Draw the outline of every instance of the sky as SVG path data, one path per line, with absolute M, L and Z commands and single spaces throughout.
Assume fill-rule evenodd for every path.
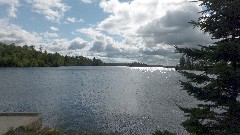
M 193 28 L 192 24 L 187 22 L 198 19 L 200 10 L 199 3 L 195 3 L 184 0 L 0 0 L 0 42 L 8 44 L 14 43 L 19 46 L 26 45 L 34 45 L 36 50 L 41 46 L 45 51 L 53 53 L 57 52 L 63 55 L 76 56 L 83 56 L 91 58 L 95 57 L 100 59 L 105 62 L 141 62 L 149 64 L 175 65 L 179 62 L 180 54 L 175 53 L 174 46 L 185 47 L 195 47 L 198 45 L 203 45 L 212 43 L 211 36 L 202 32 L 199 28 Z

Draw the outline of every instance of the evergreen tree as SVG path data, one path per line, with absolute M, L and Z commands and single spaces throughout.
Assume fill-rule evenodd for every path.
M 92 61 L 92 66 L 99 66 L 103 65 L 103 63 L 100 59 L 96 59 L 95 56 Z
M 184 56 L 183 55 L 180 59 L 179 63 L 180 65 L 179 64 L 180 68 L 184 68 L 184 67 L 186 63 Z
M 180 48 L 176 47 L 177 52 L 182 53 L 186 56 L 191 58 L 193 66 L 193 70 L 200 70 L 203 72 L 197 75 L 193 72 L 189 72 L 182 70 L 178 71 L 187 78 L 187 81 L 181 81 L 182 88 L 187 91 L 189 95 L 194 96 L 197 100 L 201 101 L 196 107 L 188 108 L 180 107 L 180 109 L 184 111 L 188 119 L 182 123 L 184 127 L 188 132 L 198 134 L 229 134 L 231 135 L 240 134 L 240 96 L 239 98 L 240 90 L 240 38 L 240 0 L 199 0 L 201 4 L 203 11 L 199 12 L 201 16 L 197 22 L 193 21 L 191 22 L 195 27 L 199 27 L 203 31 L 210 34 L 214 39 L 218 39 L 218 41 L 211 45 L 200 46 L 200 49 L 192 48 Z
M 188 58 L 187 56 L 186 61 L 186 68 L 188 69 L 192 69 L 192 64 L 189 56 Z

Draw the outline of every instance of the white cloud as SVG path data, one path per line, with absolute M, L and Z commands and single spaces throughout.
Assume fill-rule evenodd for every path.
M 107 18 L 98 25 L 98 29 L 105 30 L 112 33 L 119 34 L 129 35 L 130 34 L 134 34 L 136 30 L 140 26 L 147 23 L 148 22 L 154 18 L 161 16 L 164 14 L 159 6 L 159 0 L 150 0 L 146 1 L 140 0 L 134 0 L 130 3 L 122 2 L 117 1 L 119 0 L 110 0 L 108 1 L 104 0 L 100 3 L 100 7 L 106 12 L 110 13 L 109 17 Z
M 91 51 L 96 52 L 104 52 L 106 47 L 104 43 L 99 41 L 97 41 L 93 43 L 93 47 L 89 50 Z
M 91 57 L 97 56 L 106 62 L 129 62 L 138 61 L 142 60 L 140 58 L 141 54 L 139 54 L 139 48 L 135 46 L 138 42 L 139 43 L 138 37 L 134 38 L 134 41 L 133 38 L 124 39 L 123 41 L 118 41 L 113 38 L 112 35 L 108 35 L 101 33 L 103 32 L 92 28 L 84 28 L 82 29 L 78 29 L 77 32 L 78 32 L 85 35 L 92 40 L 90 43 L 90 47 L 88 51 L 88 56 L 92 56 Z
M 77 29 L 76 31 L 78 32 L 86 35 L 90 38 L 91 38 L 96 41 L 100 41 L 105 43 L 107 44 L 111 44 L 115 42 L 110 36 L 107 36 L 103 34 L 99 31 L 95 30 L 92 28 L 83 28 L 81 29 Z
M 161 43 L 172 45 L 188 45 L 195 46 L 198 44 L 206 44 L 211 43 L 211 39 L 209 35 L 205 34 L 202 32 L 197 28 L 193 29 L 193 28 L 192 24 L 187 23 L 192 20 L 197 20 L 199 16 L 198 13 L 198 8 L 193 5 L 187 4 L 178 9 L 167 11 L 165 15 L 163 17 L 153 20 L 152 21 L 145 25 L 140 27 L 137 32 L 144 40 L 144 41 L 149 43 L 147 45 L 148 46 L 154 46 Z M 151 42 L 150 44 L 149 41 Z
M 89 44 L 88 42 L 84 40 L 79 37 L 76 37 L 76 38 L 72 40 L 64 39 L 55 39 L 51 41 L 53 42 L 48 43 L 45 47 L 46 50 L 53 53 L 56 52 L 57 52 L 63 55 L 78 56 L 82 56 L 80 55 L 87 56 L 88 56 Z
M 84 20 L 82 19 L 77 20 L 75 17 L 68 17 L 67 20 L 68 21 L 64 23 L 66 23 L 70 22 L 71 23 L 81 22 L 79 23 L 84 22 Z
M 85 21 L 83 19 L 79 19 L 78 22 L 80 22 L 80 23 Z
M 19 26 L 17 25 L 11 24 L 7 21 L 2 19 L 0 19 L 0 42 L 6 43 L 8 44 L 12 43 L 21 44 L 37 44 L 41 42 L 42 40 L 42 38 L 37 34 L 33 32 L 29 32 L 23 29 Z
M 45 49 L 50 52 L 52 53 L 57 52 L 62 53 L 60 54 L 64 55 L 66 54 L 68 49 L 67 49 L 69 45 L 70 45 L 69 40 L 65 39 L 53 39 L 55 40 L 51 40 L 53 41 L 45 45 Z
M 167 60 L 171 61 L 171 62 L 175 61 L 175 65 L 178 60 L 179 55 L 174 53 L 174 47 L 171 45 L 183 45 L 196 46 L 202 43 L 211 43 L 210 35 L 205 35 L 198 29 L 193 29 L 192 25 L 187 22 L 197 19 L 200 8 L 198 5 L 200 3 L 191 3 L 186 0 L 168 0 L 164 1 L 156 0 L 133 0 L 129 2 L 122 2 L 119 0 L 102 0 L 99 5 L 102 10 L 110 15 L 96 26 L 96 30 L 100 32 L 102 31 L 111 35 L 115 35 L 120 36 L 123 38 L 120 44 L 124 45 L 124 47 L 129 49 L 128 53 L 134 54 L 136 56 L 131 55 L 127 55 L 127 57 L 131 56 L 137 60 L 148 63 L 153 63 L 155 59 L 159 58 L 158 63 L 166 64 Z
M 145 1 L 141 0 L 133 0 L 130 2 L 119 2 L 119 0 L 102 0 L 99 5 L 103 10 L 104 11 L 110 14 L 106 19 L 99 23 L 98 28 L 98 29 L 103 30 L 104 30 L 113 34 L 135 35 L 136 32 L 139 27 L 147 24 L 148 23 L 165 15 L 168 10 L 172 10 L 177 8 L 181 8 L 183 6 L 187 4 L 189 4 L 189 2 L 185 0 L 169 0 L 165 1 L 153 0 L 149 0 Z
M 58 36 L 58 34 L 56 33 L 49 32 L 45 32 L 40 34 L 43 36 L 44 40 L 47 39 L 57 38 Z
M 55 27 L 51 26 L 50 29 L 53 31 L 58 31 L 59 29 Z
M 68 48 L 69 50 L 73 50 L 82 49 L 89 45 L 88 42 L 87 42 L 82 39 L 78 37 L 78 38 L 75 39 L 71 41 L 71 42 Z
M 72 17 L 68 17 L 67 20 L 68 21 L 74 23 L 76 22 L 76 18 Z
M 70 7 L 68 6 L 60 0 L 27 0 L 28 3 L 32 4 L 33 10 L 34 11 L 45 16 L 46 19 L 52 21 L 58 21 L 62 18 L 63 18 L 64 15 L 67 10 L 69 10 Z
M 8 10 L 8 16 L 13 17 L 17 17 L 16 12 L 17 12 L 17 8 L 19 5 L 19 1 L 17 0 L 0 0 L 0 5 L 4 5 L 5 4 L 10 6 Z
M 92 3 L 92 0 L 81 0 L 82 2 L 87 3 Z
M 47 31 L 43 33 L 38 34 L 42 37 L 44 44 L 47 44 L 58 38 L 60 36 L 55 32 L 49 32 Z

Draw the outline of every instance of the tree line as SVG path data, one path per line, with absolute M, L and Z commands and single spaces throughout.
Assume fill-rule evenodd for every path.
M 87 58 L 82 56 L 75 56 L 77 57 L 70 56 L 66 56 L 68 55 L 63 56 L 56 52 L 57 53 L 49 53 L 45 50 L 46 51 L 42 52 L 42 48 L 40 47 L 39 51 L 35 50 L 34 46 L 33 45 L 29 46 L 25 45 L 21 47 L 22 46 L 17 46 L 13 44 L 8 45 L 3 43 L 0 43 L 0 67 L 48 67 L 69 66 L 100 66 L 104 64 L 100 59 L 96 59 L 95 57 L 92 59 Z

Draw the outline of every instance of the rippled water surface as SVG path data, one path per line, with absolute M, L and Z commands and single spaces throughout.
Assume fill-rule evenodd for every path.
M 44 117 L 44 126 L 62 128 L 68 130 L 75 130 L 80 131 L 84 130 L 93 131 L 120 132 L 124 134 L 150 134 L 157 129 L 168 130 L 181 134 L 187 134 L 179 124 L 184 120 L 183 114 L 178 108 L 176 104 L 181 105 L 188 105 L 194 100 L 186 95 L 185 91 L 180 91 L 179 81 L 182 76 L 173 69 L 146 67 L 148 68 L 122 67 L 59 67 L 55 68 L 0 68 L 0 112 L 40 112 Z

